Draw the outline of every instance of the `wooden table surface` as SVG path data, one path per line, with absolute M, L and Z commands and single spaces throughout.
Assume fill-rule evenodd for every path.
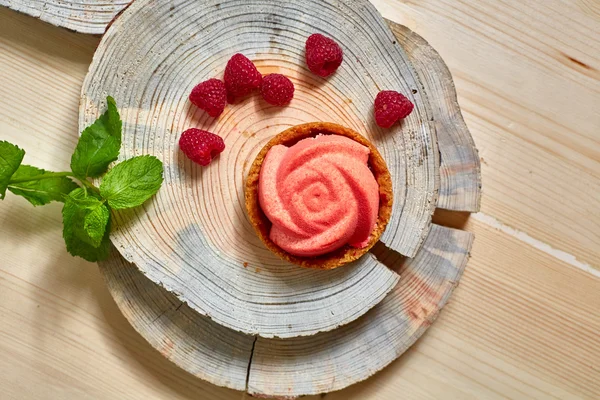
M 329 399 L 600 399 L 600 0 L 375 0 L 375 5 L 387 19 L 404 24 L 424 37 L 441 53 L 453 73 L 464 115 L 480 151 L 484 190 L 481 213 L 471 216 L 447 212 L 436 212 L 435 221 L 447 226 L 462 227 L 476 234 L 472 257 L 459 286 L 434 326 L 403 357 L 368 381 L 322 397 Z M 67 255 L 61 235 L 60 203 L 33 209 L 25 200 L 9 194 L 0 207 L 0 399 L 243 399 L 245 394 L 209 385 L 178 369 L 150 347 L 128 324 L 112 300 L 95 265 Z M 0 7 L 0 137 L 28 150 L 24 162 L 48 169 L 66 170 L 77 139 L 77 118 L 80 87 L 100 38 L 67 31 Z

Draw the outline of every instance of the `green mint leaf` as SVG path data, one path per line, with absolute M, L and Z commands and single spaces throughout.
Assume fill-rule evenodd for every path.
M 7 187 L 10 180 L 13 175 L 17 170 L 23 159 L 25 151 L 10 143 L 5 141 L 0 141 L 0 200 L 4 199 Z
M 78 178 L 83 179 L 90 177 L 98 177 L 107 171 L 109 164 L 117 159 L 121 145 L 121 135 L 122 125 L 115 101 L 110 95 L 107 99 L 107 110 L 91 125 L 83 131 L 71 159 L 71 168 L 73 172 Z
M 110 212 L 108 208 L 105 204 L 103 204 L 91 210 L 86 214 L 84 221 L 84 231 L 87 238 L 89 238 L 89 243 L 96 247 L 100 246 L 101 242 L 104 237 L 110 216 Z
M 83 189 L 79 188 L 70 193 L 66 198 L 65 204 L 63 208 L 63 237 L 65 241 L 68 252 L 73 255 L 81 257 L 88 261 L 93 262 L 106 259 L 108 257 L 110 249 L 110 242 L 109 238 L 110 226 L 109 211 L 105 204 L 94 197 L 85 195 L 86 193 Z
M 79 192 L 76 192 L 73 196 L 69 196 L 67 201 L 72 202 L 75 210 L 73 225 L 73 229 L 76 236 L 80 239 L 94 247 L 98 247 L 100 244 L 104 235 L 110 214 L 108 207 L 102 202 L 96 198 L 91 196 L 80 198 L 77 197 Z
M 8 190 L 15 194 L 23 197 L 35 206 L 45 205 L 53 201 L 63 202 L 66 195 L 67 195 L 79 186 L 68 178 L 63 176 L 51 177 L 55 173 L 27 165 L 21 165 L 17 170 L 12 177 L 13 180 L 20 180 L 32 177 L 41 177 L 42 179 L 20 182 L 9 182 L 8 186 Z
M 140 205 L 156 193 L 162 184 L 163 178 L 163 165 L 161 161 L 155 157 L 146 155 L 135 157 L 120 163 L 115 166 L 105 175 L 99 188 L 101 196 L 108 201 L 109 205 L 114 209 L 122 209 L 135 207 Z

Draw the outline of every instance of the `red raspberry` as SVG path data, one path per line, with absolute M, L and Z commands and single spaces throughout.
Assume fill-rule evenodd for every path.
M 199 108 L 207 112 L 212 117 L 217 117 L 222 113 L 225 107 L 227 99 L 227 94 L 225 86 L 221 80 L 212 78 L 195 86 L 189 96 L 190 101 Z
M 320 34 L 312 34 L 307 40 L 305 46 L 305 56 L 307 65 L 312 72 L 325 78 L 335 72 L 342 62 L 343 58 L 343 53 L 341 48 L 335 41 Z
M 223 139 L 219 136 L 208 131 L 192 128 L 183 132 L 179 141 L 179 147 L 188 158 L 197 163 L 203 166 L 207 165 L 211 162 L 213 157 L 215 157 L 225 149 L 225 145 Z
M 283 106 L 288 104 L 292 100 L 294 92 L 294 86 L 290 79 L 283 75 L 279 74 L 270 74 L 263 77 L 261 88 L 261 93 L 265 101 L 276 106 Z
M 229 102 L 233 102 L 236 98 L 243 97 L 249 94 L 254 90 L 260 87 L 262 80 L 262 76 L 253 63 L 248 58 L 239 53 L 232 56 L 228 62 L 224 74 L 224 80 Z
M 390 128 L 395 122 L 408 116 L 413 110 L 414 106 L 412 102 L 402 94 L 395 91 L 380 91 L 376 97 L 374 104 L 375 118 L 377 125 L 384 128 Z

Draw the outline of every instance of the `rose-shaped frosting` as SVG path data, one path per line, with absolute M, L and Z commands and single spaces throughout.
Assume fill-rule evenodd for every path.
M 367 164 L 370 152 L 369 148 L 343 136 L 333 135 L 321 135 L 302 140 L 290 147 L 279 145 L 273 146 L 268 152 L 261 167 L 258 190 L 260 206 L 272 224 L 270 239 L 285 251 L 298 256 L 318 256 L 335 250 L 346 244 L 359 248 L 365 247 L 376 224 L 379 210 L 379 189 L 376 179 Z

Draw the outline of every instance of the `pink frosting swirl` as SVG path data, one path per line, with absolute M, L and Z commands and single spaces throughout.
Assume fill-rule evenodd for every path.
M 318 256 L 335 250 L 346 244 L 359 248 L 365 247 L 376 224 L 379 210 L 379 188 L 376 180 L 368 165 L 370 149 L 345 136 L 332 135 L 321 135 L 302 140 L 290 147 L 279 145 L 273 146 L 268 152 L 261 167 L 258 190 L 260 206 L 272 224 L 270 239 L 285 251 L 298 256 Z

